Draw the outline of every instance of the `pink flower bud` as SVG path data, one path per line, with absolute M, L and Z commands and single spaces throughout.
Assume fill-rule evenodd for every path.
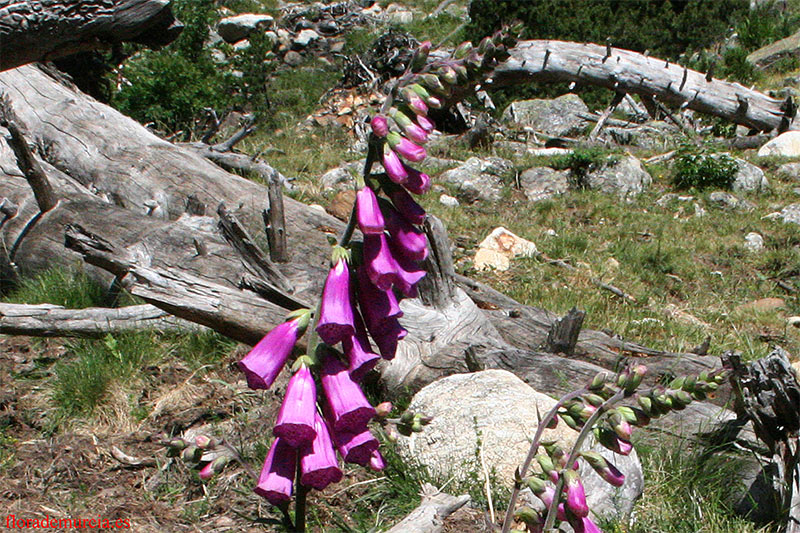
M 385 228 L 383 215 L 379 207 L 378 200 L 373 190 L 369 186 L 365 186 L 357 193 L 356 202 L 356 212 L 359 229 L 365 234 L 382 234 Z
M 399 184 L 403 184 L 408 176 L 405 168 L 398 156 L 388 145 L 384 145 L 384 151 L 382 160 L 384 168 L 390 179 L 394 182 Z
M 371 118 L 370 124 L 375 135 L 380 138 L 384 138 L 389 132 L 388 123 L 386 118 L 382 115 L 377 115 Z
M 585 491 L 577 471 L 569 469 L 564 472 L 565 477 L 566 505 L 569 510 L 577 516 L 582 517 L 588 516 L 589 509 L 586 500 Z
M 390 132 L 386 138 L 389 145 L 392 149 L 407 160 L 413 162 L 420 162 L 427 156 L 424 148 L 412 142 L 408 139 L 395 132 Z

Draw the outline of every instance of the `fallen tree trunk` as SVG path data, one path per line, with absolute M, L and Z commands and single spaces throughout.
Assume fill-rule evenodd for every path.
M 470 501 L 470 497 L 466 495 L 456 497 L 439 491 L 433 486 L 427 483 L 423 487 L 422 503 L 405 518 L 390 529 L 387 533 L 438 533 L 442 531 L 445 519 Z
M 197 329 L 197 325 L 177 319 L 170 313 L 147 304 L 116 308 L 102 308 L 68 309 L 58 305 L 46 304 L 33 305 L 0 303 L 0 334 L 46 337 L 103 337 L 108 334 L 134 330 L 153 329 L 162 331 L 184 329 Z
M 738 84 L 711 78 L 704 74 L 667 61 L 626 50 L 598 45 L 549 40 L 520 41 L 517 46 L 509 50 L 511 57 L 497 68 L 492 87 L 534 82 L 546 83 L 559 82 L 573 82 L 601 86 L 618 93 L 637 94 L 644 97 L 654 97 L 661 101 L 715 116 L 762 131 L 786 130 L 794 117 L 796 109 L 791 101 L 782 102 Z
M 184 26 L 173 17 L 168 0 L 108 0 L 104 1 L 64 0 L 0 0 L 0 71 L 37 61 L 48 61 L 80 52 L 103 48 L 115 43 L 136 42 L 151 46 L 163 46 L 175 39 Z

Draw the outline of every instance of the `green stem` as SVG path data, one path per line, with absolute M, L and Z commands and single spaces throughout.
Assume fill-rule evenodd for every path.
M 300 482 L 301 474 L 300 459 L 298 458 L 297 464 L 296 481 L 297 479 L 296 489 L 295 512 L 295 533 L 305 533 L 306 527 L 306 505 L 307 495 L 310 489 Z
M 578 454 L 583 443 L 593 428 L 595 422 L 607 411 L 609 407 L 626 397 L 626 392 L 624 389 L 619 391 L 599 406 L 589 418 L 582 428 L 574 444 L 566 463 L 566 467 L 561 470 L 558 481 L 555 488 L 555 496 L 549 508 L 543 529 L 544 533 L 548 531 L 552 528 L 555 521 L 558 506 L 561 499 L 561 492 L 563 488 L 565 469 L 571 468 L 577 458 Z
M 519 477 L 523 479 L 538 450 L 539 444 L 545 428 L 546 428 L 557 413 L 558 409 L 570 400 L 586 393 L 588 389 L 585 388 L 569 393 L 560 399 L 556 404 L 538 424 L 537 430 L 525 460 L 519 471 Z M 515 482 L 515 484 L 504 520 L 502 528 L 502 533 L 508 533 L 512 523 L 517 499 L 519 494 L 520 488 L 519 484 Z

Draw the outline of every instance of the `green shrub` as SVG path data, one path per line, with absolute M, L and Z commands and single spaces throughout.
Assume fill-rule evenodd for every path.
M 679 150 L 674 167 L 673 180 L 674 185 L 680 189 L 694 188 L 698 189 L 715 188 L 730 189 L 734 181 L 738 168 L 736 161 L 728 155 L 711 153 L 705 148 L 698 148 L 688 145 L 684 145 Z
M 52 268 L 33 277 L 24 279 L 7 295 L 2 300 L 13 303 L 36 304 L 50 303 L 72 309 L 78 309 L 103 305 L 106 291 L 102 286 L 89 278 L 83 269 Z
M 747 16 L 737 24 L 736 29 L 737 38 L 741 47 L 748 51 L 752 51 L 788 36 L 795 32 L 800 26 L 800 14 L 780 9 L 778 2 L 768 2 L 752 9 Z
M 603 43 L 611 37 L 614 46 L 640 51 L 650 50 L 654 56 L 673 59 L 687 51 L 701 49 L 720 39 L 732 25 L 745 17 L 749 10 L 749 0 L 583 0 L 579 2 L 572 0 L 533 0 L 525 2 L 514 0 L 473 0 L 470 5 L 470 23 L 466 30 L 467 37 L 476 40 L 495 31 L 503 23 L 518 19 L 526 25 L 525 38 L 540 39 L 558 39 L 585 42 Z
M 550 166 L 558 170 L 570 170 L 570 179 L 574 187 L 581 188 L 586 188 L 586 176 L 590 173 L 608 164 L 616 163 L 618 160 L 617 156 L 609 153 L 606 149 L 594 146 L 589 146 L 583 147 L 579 146 L 570 153 L 566 155 L 555 157 Z
M 170 131 L 191 130 L 195 119 L 201 115 L 203 108 L 210 107 L 220 110 L 230 106 L 226 77 L 214 62 L 209 51 L 204 45 L 208 37 L 210 26 L 215 23 L 216 11 L 213 0 L 175 0 L 172 4 L 177 17 L 184 23 L 185 28 L 177 40 L 161 51 L 143 50 L 132 56 L 121 68 L 121 74 L 127 80 L 112 97 L 112 105 L 124 113 L 143 123 L 153 122 L 157 127 Z

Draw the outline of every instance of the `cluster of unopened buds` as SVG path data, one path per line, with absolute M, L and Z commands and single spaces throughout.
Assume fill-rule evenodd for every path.
M 231 461 L 238 459 L 238 454 L 221 439 L 211 436 L 201 434 L 191 438 L 162 438 L 161 444 L 165 446 L 169 457 L 180 457 L 185 463 L 198 471 L 198 476 L 205 481 L 209 480 L 214 476 L 220 474 Z
M 694 400 L 702 400 L 714 393 L 725 378 L 724 371 L 703 372 L 696 376 L 675 378 L 666 386 L 657 386 L 645 391 L 638 391 L 647 370 L 644 365 L 637 365 L 626 369 L 615 376 L 600 372 L 586 388 L 566 395 L 549 414 L 542 419 L 529 456 L 539 465 L 541 472 L 525 476 L 530 460 L 518 471 L 511 507 L 504 523 L 504 532 L 509 531 L 511 512 L 520 488 L 526 485 L 543 504 L 545 511 L 539 511 L 527 506 L 515 510 L 513 516 L 526 527 L 528 532 L 548 532 L 560 522 L 568 522 L 576 533 L 594 533 L 602 531 L 590 517 L 584 487 L 578 472 L 579 468 L 578 460 L 583 459 L 603 480 L 616 487 L 622 487 L 626 478 L 618 468 L 599 453 L 579 450 L 585 439 L 591 431 L 599 444 L 617 454 L 627 456 L 632 452 L 631 436 L 634 428 L 646 426 L 653 419 L 685 407 Z M 569 454 L 556 441 L 541 441 L 542 429 L 555 427 L 560 420 L 580 433 Z

